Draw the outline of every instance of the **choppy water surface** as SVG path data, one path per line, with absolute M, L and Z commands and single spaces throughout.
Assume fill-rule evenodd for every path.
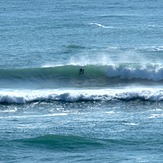
M 163 86 L 163 46 L 162 42 L 163 24 L 163 5 L 161 1 L 130 1 L 126 0 L 118 1 L 78 1 L 70 0 L 66 1 L 50 0 L 45 1 L 39 0 L 34 1 L 30 0 L 22 0 L 5 1 L 1 0 L 0 6 L 0 80 L 0 162 L 7 162 L 126 162 L 162 162 L 162 146 Z M 84 73 L 79 74 L 82 67 Z

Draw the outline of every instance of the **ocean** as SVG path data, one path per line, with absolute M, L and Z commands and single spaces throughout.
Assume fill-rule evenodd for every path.
M 0 7 L 0 126 L 0 162 L 5 163 L 30 162 L 60 162 L 65 163 L 82 162 L 99 163 L 103 162 L 110 163 L 114 163 L 118 162 L 123 163 L 159 163 L 163 162 L 163 44 L 162 40 L 163 36 L 163 0 L 97 0 L 93 1 L 87 0 L 65 0 L 61 1 L 57 0 L 0 0 Z

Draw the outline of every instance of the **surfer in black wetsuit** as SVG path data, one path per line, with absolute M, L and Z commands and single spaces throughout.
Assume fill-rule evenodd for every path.
M 82 68 L 79 69 L 79 74 L 84 74 L 84 69 Z

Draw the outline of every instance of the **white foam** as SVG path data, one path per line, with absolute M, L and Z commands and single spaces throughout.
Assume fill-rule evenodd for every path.
M 163 80 L 163 65 L 161 64 L 152 64 L 148 65 L 140 65 L 135 67 L 130 66 L 118 65 L 110 65 L 107 72 L 108 77 L 120 77 L 122 79 L 145 79 L 149 80 L 158 81 Z
M 163 114 L 152 114 L 147 118 L 151 119 L 158 118 L 162 118 L 163 116 Z
M 129 123 L 123 123 L 124 125 L 133 126 L 138 126 L 139 124 L 138 123 L 134 123 L 130 122 L 131 123 L 127 122 Z
M 9 103 L 24 104 L 30 102 L 41 101 L 64 101 L 68 102 L 85 101 L 102 101 L 123 100 L 128 100 L 139 99 L 151 101 L 163 101 L 163 90 L 155 88 L 154 89 L 150 88 L 123 88 L 119 89 L 95 89 L 89 90 L 91 89 L 83 90 L 56 90 L 58 89 L 50 90 L 14 90 L 9 91 L 9 90 L 6 91 L 4 90 L 0 92 L 0 103 Z
M 0 112 L 5 113 L 13 113 L 17 111 L 19 109 L 15 108 L 14 109 L 10 109 L 0 110 Z
M 99 23 L 90 23 L 91 25 L 95 25 L 99 27 L 106 28 L 115 28 L 112 26 L 106 26 Z

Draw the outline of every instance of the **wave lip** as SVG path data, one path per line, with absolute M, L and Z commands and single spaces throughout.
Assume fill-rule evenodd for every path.
M 58 101 L 69 102 L 96 101 L 127 101 L 138 100 L 155 102 L 159 101 L 163 101 L 163 89 L 152 89 L 140 88 L 138 89 L 134 88 L 128 89 L 123 88 L 125 89 L 108 89 L 80 90 L 36 90 L 30 91 L 32 90 L 16 91 L 4 91 L 0 93 L 0 103 L 3 104 L 21 104 L 37 102 L 47 102 Z

